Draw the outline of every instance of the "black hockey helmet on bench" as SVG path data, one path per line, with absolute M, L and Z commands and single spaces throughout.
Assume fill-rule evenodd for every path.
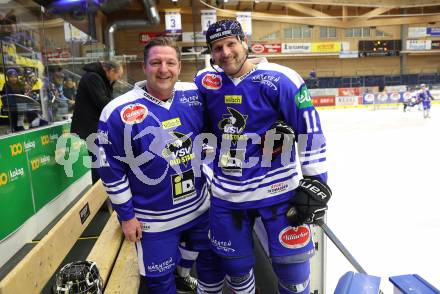
M 72 293 L 79 294 L 103 294 L 103 282 L 100 276 L 96 263 L 92 261 L 77 261 L 65 264 L 56 275 L 55 282 L 53 289 L 53 293 L 60 294 L 68 294 Z
M 207 31 L 206 36 L 206 41 L 210 49 L 213 42 L 225 38 L 233 36 L 237 37 L 241 42 L 244 42 L 245 36 L 241 25 L 238 21 L 230 19 L 225 19 L 216 22 L 210 25 Z

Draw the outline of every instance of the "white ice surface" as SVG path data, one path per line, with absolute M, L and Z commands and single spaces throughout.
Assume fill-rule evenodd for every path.
M 381 277 L 381 288 L 386 294 L 393 293 L 393 285 L 387 280 L 391 276 L 410 274 L 418 274 L 440 290 L 440 148 L 439 144 L 440 132 L 440 105 L 433 105 L 430 119 L 424 119 L 422 113 L 416 109 L 405 113 L 401 109 L 387 109 L 374 111 L 366 109 L 319 110 L 323 130 L 327 139 L 329 171 L 329 184 L 333 191 L 327 216 L 328 225 L 361 265 L 369 274 Z M 326 293 L 333 293 L 339 278 L 346 272 L 355 270 L 333 244 L 328 239 L 327 246 L 327 274 Z

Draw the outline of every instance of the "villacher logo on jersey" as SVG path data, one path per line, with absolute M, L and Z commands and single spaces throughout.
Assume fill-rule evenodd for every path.
M 305 225 L 300 225 L 302 226 L 294 227 L 290 227 L 290 226 L 286 228 L 279 233 L 279 241 L 284 247 L 292 249 L 304 247 L 309 242 L 311 237 L 309 227 Z
M 222 79 L 220 75 L 212 74 L 207 74 L 203 77 L 202 81 L 202 85 L 206 88 L 209 89 L 216 90 L 220 89 L 222 85 Z
M 138 103 L 125 106 L 122 110 L 120 114 L 123 122 L 129 124 L 134 124 L 142 122 L 147 116 L 148 114 L 148 109 L 144 105 Z

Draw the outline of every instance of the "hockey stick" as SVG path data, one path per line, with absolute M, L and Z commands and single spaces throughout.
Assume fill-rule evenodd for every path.
M 358 272 L 364 274 L 368 275 L 366 271 L 363 268 L 356 260 L 353 256 L 327 225 L 323 220 L 322 220 L 317 222 L 317 223 L 321 228 L 323 231 L 339 250 L 347 259 Z M 380 288 L 378 292 L 380 294 L 384 294 L 384 293 Z
M 365 270 L 363 268 L 356 260 L 348 250 L 332 231 L 326 224 L 323 220 L 320 220 L 315 223 L 318 225 L 322 228 L 323 231 L 327 236 L 335 245 L 339 250 L 347 259 L 354 267 L 358 272 L 363 274 L 367 274 Z M 295 207 L 291 207 L 287 212 L 286 214 L 288 218 L 293 218 L 297 213 L 297 211 Z
M 353 256 L 327 225 L 323 220 L 319 220 L 316 224 L 320 226 L 323 231 L 327 236 L 339 250 L 347 259 L 358 272 L 364 274 L 368 275 L 364 268 L 359 264 Z M 291 207 L 288 211 L 286 215 L 289 217 L 293 217 L 297 212 L 295 207 Z M 384 294 L 382 290 L 379 289 L 379 294 Z
M 359 273 L 367 274 L 367 273 L 363 268 L 356 260 L 353 256 L 327 225 L 324 221 L 319 221 L 317 224 L 321 227 L 323 231 L 339 250 L 347 259 Z

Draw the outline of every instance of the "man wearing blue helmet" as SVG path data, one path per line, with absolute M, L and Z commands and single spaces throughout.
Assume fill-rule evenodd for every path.
M 423 114 L 424 118 L 430 118 L 430 112 L 431 104 L 431 100 L 434 100 L 434 98 L 427 87 L 426 88 L 426 84 L 421 84 L 420 87 L 419 94 L 418 92 L 418 97 L 422 103 L 423 107 Z
M 310 226 L 323 218 L 331 192 L 327 185 L 326 144 L 319 117 L 303 80 L 294 70 L 277 64 L 267 62 L 265 58 L 248 59 L 248 46 L 241 26 L 237 21 L 228 19 L 216 22 L 209 27 L 206 36 L 207 43 L 211 51 L 211 67 L 200 71 L 196 76 L 195 80 L 210 120 L 210 126 L 217 139 L 217 147 L 212 173 L 212 191 L 210 217 L 210 236 L 212 248 L 222 257 L 228 284 L 234 293 L 255 293 L 253 267 L 254 263 L 252 233 L 255 218 L 260 216 L 268 237 L 268 246 L 273 268 L 278 278 L 279 293 L 310 293 L 310 258 L 315 254 Z M 302 176 L 296 170 L 297 165 L 301 168 Z

